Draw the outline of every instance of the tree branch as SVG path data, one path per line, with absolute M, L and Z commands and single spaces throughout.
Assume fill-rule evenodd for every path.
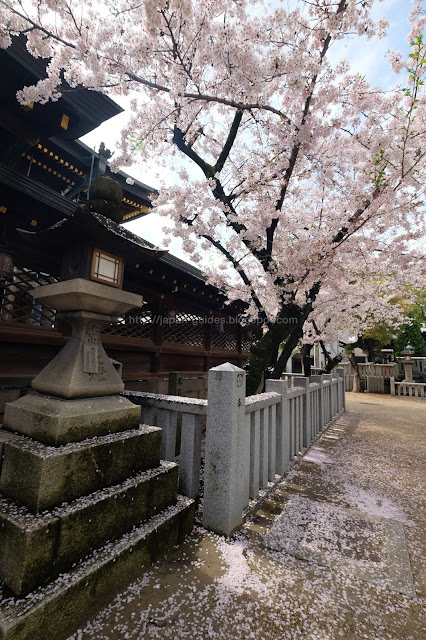
M 182 132 L 175 124 L 173 140 L 179 150 L 195 162 L 201 169 L 206 177 L 215 179 L 215 186 L 212 190 L 213 196 L 220 202 L 228 207 L 231 214 L 238 215 L 232 204 L 232 201 L 226 194 L 220 181 L 214 177 L 215 173 L 215 167 L 205 162 L 186 142 Z M 242 242 L 255 258 L 261 261 L 261 253 L 254 248 L 251 243 L 242 236 L 242 232 L 246 231 L 246 225 L 230 220 L 227 211 L 223 211 L 223 215 L 226 217 L 227 223 L 240 238 Z
M 16 15 L 32 25 L 33 29 L 39 30 L 47 36 L 56 40 L 65 46 L 72 48 L 75 50 L 77 49 L 76 45 L 75 45 L 70 42 L 63 39 L 51 32 L 46 29 L 25 15 L 13 8 L 6 2 L 4 0 L 0 0 L 0 4 L 4 6 L 12 13 Z
M 373 192 L 371 200 L 366 200 L 363 207 L 356 210 L 354 214 L 348 219 L 348 223 L 356 222 L 371 205 L 380 193 L 380 188 L 377 186 Z M 337 243 L 341 242 L 349 232 L 349 227 L 343 226 L 339 231 L 333 238 L 332 242 Z
M 241 267 L 239 263 L 223 245 L 212 237 L 205 234 L 201 236 L 208 241 L 226 257 L 231 263 L 246 286 L 250 287 L 250 294 L 259 312 L 260 317 L 264 322 L 269 324 L 267 316 L 250 280 L 245 272 Z
M 173 134 L 173 142 L 178 148 L 183 153 L 199 166 L 203 172 L 206 178 L 213 178 L 215 172 L 214 167 L 206 162 L 187 144 L 185 140 L 184 135 L 180 128 L 175 124 Z
M 264 105 L 260 103 L 245 103 L 201 93 L 183 92 L 182 97 L 204 102 L 212 102 L 232 107 L 240 111 L 248 111 L 256 109 L 261 110 L 268 111 L 277 115 L 291 125 L 291 119 L 285 114 L 279 110 L 269 105 Z M 168 87 L 147 80 L 131 72 L 126 71 L 126 75 L 132 80 L 150 88 L 166 93 L 170 93 L 171 91 Z
M 220 173 L 228 157 L 236 138 L 237 133 L 242 119 L 243 113 L 242 111 L 238 110 L 235 114 L 227 139 L 223 148 L 216 163 L 215 168 L 215 172 Z

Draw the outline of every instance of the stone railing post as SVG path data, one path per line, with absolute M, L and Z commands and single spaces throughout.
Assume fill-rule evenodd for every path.
M 297 386 L 304 388 L 303 403 L 303 440 L 302 444 L 304 448 L 308 447 L 312 439 L 311 405 L 310 400 L 310 379 L 307 377 L 301 377 L 297 379 Z
M 168 377 L 168 390 L 166 394 L 174 396 L 182 396 L 182 374 L 179 372 L 169 372 Z
M 314 375 L 309 379 L 313 382 L 317 383 L 321 386 L 318 391 L 319 395 L 319 420 L 320 426 L 319 430 L 322 431 L 325 425 L 325 418 L 324 411 L 325 405 L 324 400 L 324 396 L 323 375 Z
M 210 369 L 208 379 L 208 403 L 206 437 L 205 470 L 203 521 L 203 527 L 221 534 L 229 535 L 242 524 L 242 513 L 249 500 L 250 433 L 246 427 L 245 410 L 245 371 L 229 363 Z
M 335 417 L 339 415 L 339 376 L 336 374 L 332 374 L 332 382 L 336 384 L 332 384 L 333 404 L 332 418 L 334 419 Z
M 288 385 L 288 381 L 268 379 L 265 386 L 266 392 L 275 392 L 281 394 L 281 402 L 277 405 L 276 424 L 276 460 L 275 473 L 281 476 L 287 471 L 290 460 L 290 431 L 289 412 Z
M 345 383 L 345 373 L 343 367 L 337 367 L 336 372 L 339 377 L 339 382 L 338 386 L 339 390 L 339 404 L 338 408 L 339 412 L 339 415 L 346 411 L 346 406 Z
M 194 499 L 198 498 L 199 494 L 202 429 L 202 416 L 196 414 L 182 413 L 181 445 L 180 452 L 179 493 Z
M 161 456 L 163 460 L 171 461 L 175 461 L 176 451 L 177 421 L 177 413 L 173 411 L 159 409 L 157 415 L 157 426 L 162 429 L 162 441 Z
M 324 428 L 332 419 L 332 395 L 331 384 L 323 389 L 326 396 L 324 418 Z M 332 374 L 323 374 L 323 381 L 327 381 L 332 382 Z

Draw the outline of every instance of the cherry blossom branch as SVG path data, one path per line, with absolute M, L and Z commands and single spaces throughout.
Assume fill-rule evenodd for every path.
M 24 15 L 12 7 L 6 2 L 4 0 L 0 0 L 0 4 L 6 7 L 12 14 L 16 15 L 31 24 L 33 28 L 40 31 L 49 37 L 54 39 L 62 44 L 75 50 L 77 50 L 77 46 L 72 43 L 63 39 L 32 20 L 32 19 L 25 15 Z
M 254 289 L 252 284 L 245 271 L 241 266 L 238 260 L 235 259 L 232 255 L 219 241 L 208 235 L 204 234 L 201 237 L 208 241 L 225 256 L 235 269 L 245 285 L 249 287 L 252 300 L 253 300 L 259 312 L 261 318 L 265 323 L 270 324 L 266 313 Z
M 216 167 L 209 164 L 202 159 L 185 141 L 182 131 L 175 125 L 173 141 L 179 149 L 199 166 L 207 179 L 211 179 L 215 180 L 215 185 L 212 189 L 213 196 L 224 205 L 228 207 L 231 214 L 237 215 L 232 203 L 227 196 L 219 179 L 214 177 L 216 172 Z M 226 211 L 222 211 L 225 217 L 229 226 L 233 229 L 236 234 L 240 236 L 242 242 L 259 261 L 261 254 L 254 248 L 250 242 L 243 237 L 242 233 L 247 230 L 245 226 L 240 223 L 236 222 L 230 220 L 229 215 Z M 231 138 L 233 136 L 230 131 Z
M 299 141 L 293 147 L 289 159 L 289 164 L 284 176 L 283 185 L 281 189 L 279 197 L 276 204 L 276 210 L 281 211 L 287 192 L 288 186 L 294 170 L 301 146 Z M 265 270 L 268 270 L 272 260 L 272 256 L 274 237 L 278 224 L 278 216 L 272 220 L 266 231 L 266 255 L 264 263 Z M 305 103 L 300 127 L 297 128 L 298 131 L 305 125 L 312 99 L 313 94 L 318 78 L 318 74 L 314 74 L 311 80 L 308 94 Z M 331 34 L 328 34 L 324 41 L 323 47 L 320 56 L 320 63 L 321 65 L 329 48 L 331 43 Z M 340 0 L 335 15 L 337 17 L 343 12 L 346 6 L 346 0 Z
M 248 111 L 257 109 L 271 112 L 277 115 L 289 124 L 291 124 L 291 120 L 281 111 L 269 105 L 266 105 L 259 102 L 255 103 L 245 103 L 216 96 L 200 93 L 184 92 L 180 95 L 184 98 L 187 98 L 208 103 L 212 102 L 232 107 L 240 111 Z M 156 90 L 167 93 L 171 93 L 171 89 L 167 87 L 145 79 L 129 71 L 126 71 L 126 75 L 132 80 L 143 85 Z
M 376 187 L 372 195 L 371 200 L 366 200 L 364 207 L 357 209 L 353 215 L 348 219 L 348 223 L 354 222 L 360 218 L 380 194 L 381 192 L 379 187 Z M 348 234 L 349 228 L 344 225 L 334 237 L 333 236 L 332 243 L 340 243 Z M 352 230 L 351 234 L 354 232 Z

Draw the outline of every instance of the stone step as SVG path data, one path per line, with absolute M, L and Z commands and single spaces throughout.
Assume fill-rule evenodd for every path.
M 5 498 L 0 498 L 0 580 L 16 595 L 25 595 L 52 577 L 65 570 L 108 540 L 116 539 L 176 501 L 178 477 L 178 466 L 171 462 L 162 462 L 158 468 L 143 472 L 117 485 L 100 490 L 49 511 L 34 515 L 28 509 Z
M 98 437 L 57 447 L 49 446 L 25 437 L 0 429 L 0 448 L 3 442 L 3 462 L 0 456 L 0 491 L 4 496 L 25 506 L 35 513 L 43 511 L 91 493 L 99 489 L 119 483 L 141 471 L 157 467 L 160 461 L 161 441 L 161 429 L 143 425 L 138 429 Z
M 56 580 L 28 595 L 25 599 L 10 598 L 0 595 L 0 640 L 64 640 L 93 616 L 118 593 L 134 580 L 141 577 L 145 569 L 177 544 L 182 542 L 185 536 L 192 530 L 195 504 L 192 500 L 179 496 L 175 505 L 166 509 L 143 525 L 126 534 L 119 540 L 107 544 L 68 572 L 59 576 Z

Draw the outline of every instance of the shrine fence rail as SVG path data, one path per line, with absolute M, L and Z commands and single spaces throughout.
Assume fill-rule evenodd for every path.
M 265 393 L 245 397 L 245 371 L 227 363 L 209 370 L 207 400 L 141 392 L 125 391 L 123 395 L 142 407 L 142 423 L 159 426 L 163 429 L 162 446 L 162 459 L 174 461 L 179 454 L 179 493 L 195 499 L 200 498 L 200 485 L 203 484 L 203 525 L 211 530 L 228 535 L 242 524 L 244 511 L 268 486 L 287 472 L 292 461 L 300 455 L 330 423 L 345 411 L 344 371 L 340 367 L 335 374 L 300 377 L 291 380 L 267 380 Z M 202 444 L 205 424 L 205 458 L 202 466 Z M 180 446 L 177 440 L 180 431 Z

